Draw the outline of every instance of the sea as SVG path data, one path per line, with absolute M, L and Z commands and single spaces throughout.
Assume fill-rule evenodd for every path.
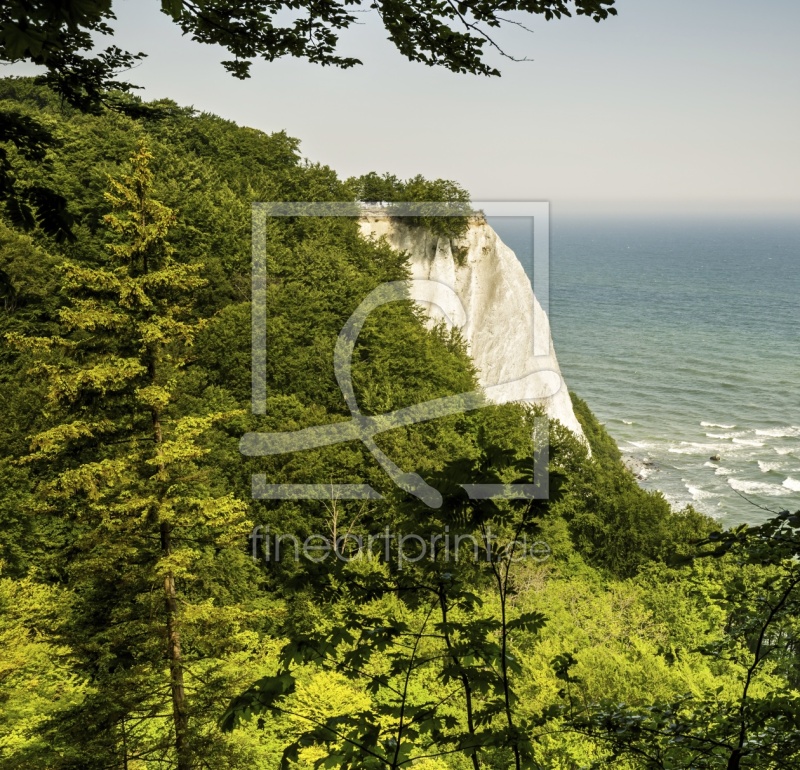
M 676 509 L 690 504 L 726 526 L 762 522 L 778 511 L 800 509 L 800 222 L 771 219 L 731 219 L 612 217 L 558 219 L 550 217 L 549 281 L 537 264 L 538 295 L 549 315 L 557 358 L 568 387 L 584 398 L 622 450 L 636 464 L 643 487 L 661 491 Z M 491 217 L 490 223 L 531 273 L 531 219 Z

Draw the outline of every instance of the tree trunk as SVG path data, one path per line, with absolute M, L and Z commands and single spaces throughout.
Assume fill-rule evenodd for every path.
M 124 715 L 121 720 L 121 725 L 123 744 L 123 770 L 128 770 L 129 766 L 128 761 L 128 754 L 127 739 L 125 717 Z
M 451 642 L 448 626 L 447 603 L 446 596 L 443 589 L 440 589 L 439 594 L 443 633 L 444 638 L 448 651 L 460 672 L 460 677 L 465 695 L 468 731 L 473 740 L 474 749 L 470 756 L 473 770 L 480 770 L 480 762 L 477 751 L 478 743 L 474 721 L 474 712 L 472 698 L 472 689 L 467 674 L 458 657 L 454 655 Z
M 730 756 L 727 765 L 727 770 L 740 770 L 741 754 L 739 749 L 735 749 Z
M 174 725 L 175 731 L 175 744 L 178 760 L 178 770 L 189 770 L 191 764 L 187 745 L 188 717 L 186 705 L 180 635 L 178 624 L 178 607 L 174 576 L 170 570 L 165 576 L 164 583 L 167 629 L 167 643 Z M 162 553 L 167 556 L 171 550 L 171 527 L 166 523 L 161 523 L 161 537 Z
M 167 654 L 169 666 L 174 728 L 178 770 L 191 770 L 191 761 L 187 742 L 188 726 L 188 717 L 184 681 L 180 634 L 178 622 L 178 605 L 174 574 L 170 569 L 164 577 L 164 586 L 167 632 Z M 160 524 L 160 534 L 162 557 L 169 557 L 172 550 L 172 526 L 163 520 Z M 152 421 L 156 452 L 160 452 L 163 436 L 159 410 L 153 409 Z M 155 367 L 152 361 L 150 367 L 151 381 L 155 381 Z M 159 461 L 159 471 L 163 472 L 165 466 Z

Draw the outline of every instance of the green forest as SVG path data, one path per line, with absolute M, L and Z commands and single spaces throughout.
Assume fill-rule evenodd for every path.
M 442 201 L 463 208 L 469 197 L 456 182 L 378 173 L 351 180 L 302 157 L 298 141 L 284 133 L 266 134 L 165 100 L 144 104 L 128 97 L 128 109 L 78 110 L 30 78 L 0 80 L 2 209 L 0 230 L 0 770 L 413 768 L 417 770 L 780 769 L 800 768 L 800 513 L 782 512 L 764 524 L 727 531 L 691 508 L 673 511 L 662 495 L 641 489 L 610 437 L 578 394 L 571 397 L 590 447 L 553 420 L 548 428 L 549 499 L 469 499 L 460 483 L 533 483 L 541 446 L 536 409 L 517 404 L 481 408 L 383 432 L 374 441 L 393 463 L 439 490 L 444 503 L 433 509 L 393 484 L 360 440 L 268 457 L 243 457 L 238 442 L 248 432 L 293 431 L 352 418 L 331 366 L 338 333 L 363 298 L 381 284 L 408 278 L 404 255 L 359 235 L 356 217 L 288 217 L 268 220 L 266 413 L 251 411 L 251 204 L 258 201 Z M 367 318 L 353 353 L 353 382 L 361 411 L 371 416 L 477 389 L 476 376 L 460 336 L 443 328 L 429 328 L 417 306 L 408 299 L 383 306 Z M 278 483 L 369 483 L 382 497 L 374 500 L 257 500 L 250 490 L 256 473 Z M 277 533 L 333 541 L 337 551 L 309 558 L 273 558 Z M 410 544 L 405 552 L 387 541 L 371 552 L 355 552 L 357 538 L 386 532 Z M 440 549 L 417 559 L 413 544 L 461 537 L 460 558 Z M 529 558 L 520 558 L 520 542 L 532 544 Z

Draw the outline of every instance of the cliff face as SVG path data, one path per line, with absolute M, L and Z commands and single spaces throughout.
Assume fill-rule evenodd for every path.
M 496 403 L 523 401 L 541 404 L 551 418 L 555 418 L 579 436 L 583 435 L 557 362 L 547 317 L 535 296 L 522 264 L 482 217 L 474 217 L 465 236 L 458 244 L 459 250 L 466 248 L 466 255 L 459 264 L 454 257 L 450 239 L 436 236 L 423 228 L 410 226 L 379 211 L 365 211 L 360 222 L 362 234 L 369 238 L 384 238 L 391 247 L 408 253 L 411 277 L 437 283 L 422 284 L 412 294 L 424 308 L 432 323 L 448 318 L 456 321 L 467 344 L 478 373 L 478 379 L 490 400 Z

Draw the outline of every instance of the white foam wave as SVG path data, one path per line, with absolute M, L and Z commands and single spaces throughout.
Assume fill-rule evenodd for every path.
M 764 429 L 755 431 L 756 435 L 760 436 L 776 438 L 796 437 L 800 436 L 800 426 L 787 426 L 782 428 Z
M 737 426 L 734 424 L 728 425 L 703 421 L 700 423 L 701 427 L 718 428 L 726 429 L 728 430 L 732 429 Z
M 791 477 L 787 477 L 783 483 L 783 487 L 791 491 L 796 492 L 800 492 L 800 481 L 797 480 Z
M 758 447 L 764 447 L 764 442 L 751 439 L 733 438 L 733 443 L 745 446 Z
M 699 501 L 711 497 L 715 494 L 713 492 L 689 485 L 686 485 L 687 490 L 691 496 L 694 501 Z
M 751 481 L 747 481 L 735 478 L 728 478 L 727 482 L 733 489 L 746 494 L 776 497 L 790 494 L 790 490 L 786 488 L 760 482 Z
M 726 450 L 730 450 L 730 445 L 712 444 L 682 441 L 677 445 L 671 446 L 668 451 L 675 454 L 707 454 L 711 455 Z
M 710 438 L 721 439 L 726 440 L 731 439 L 735 439 L 739 437 L 747 435 L 748 431 L 735 431 L 733 432 L 723 433 L 719 433 L 707 432 L 705 435 Z
M 720 466 L 715 471 L 715 475 L 722 475 L 729 476 L 737 472 L 734 470 L 730 469 Z
M 774 447 L 774 451 L 778 454 L 784 456 L 789 454 L 793 451 L 794 447 Z
M 783 467 L 786 464 L 782 462 L 770 462 L 759 460 L 758 465 L 760 469 L 763 473 L 768 473 L 771 471 L 776 471 Z
M 635 447 L 642 449 L 650 448 L 654 446 L 651 442 L 637 441 L 628 441 L 629 444 Z
M 632 421 L 623 419 L 621 420 L 624 424 L 629 425 L 633 425 L 634 423 L 634 421 Z

